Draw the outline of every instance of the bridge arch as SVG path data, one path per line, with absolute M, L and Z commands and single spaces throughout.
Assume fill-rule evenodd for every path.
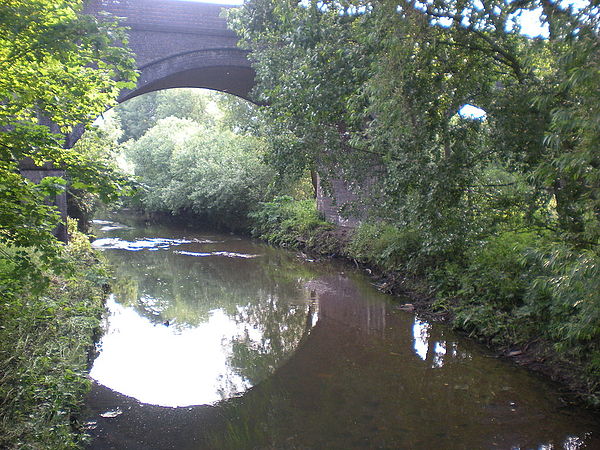
M 253 86 L 254 80 L 254 71 L 247 64 L 247 52 L 238 49 L 224 48 L 210 49 L 194 50 L 171 56 L 150 63 L 139 68 L 140 76 L 135 89 L 122 92 L 118 100 L 122 102 L 137 96 L 154 91 L 172 88 L 206 88 L 232 94 L 251 101 L 249 94 Z

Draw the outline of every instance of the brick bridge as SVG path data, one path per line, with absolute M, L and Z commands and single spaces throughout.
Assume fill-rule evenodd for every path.
M 225 19 L 220 17 L 222 5 L 189 2 L 177 0 L 90 0 L 86 6 L 84 12 L 98 16 L 103 10 L 122 19 L 121 23 L 129 28 L 129 46 L 133 50 L 140 74 L 137 87 L 131 91 L 123 92 L 118 101 L 123 101 L 142 94 L 162 89 L 182 87 L 207 88 L 233 94 L 249 100 L 249 92 L 254 84 L 254 72 L 246 57 L 247 53 L 237 47 L 238 38 L 227 26 Z
M 250 101 L 249 93 L 254 85 L 254 72 L 247 58 L 247 52 L 237 47 L 238 37 L 227 27 L 226 20 L 220 16 L 222 9 L 230 6 L 175 0 L 89 0 L 84 12 L 98 16 L 103 10 L 122 19 L 122 24 L 129 27 L 129 46 L 133 50 L 140 74 L 136 89 L 121 93 L 120 102 L 142 94 L 162 89 L 182 87 L 206 88 L 233 94 Z M 336 203 L 323 193 L 318 182 L 317 197 L 318 207 L 331 222 L 344 226 L 354 226 L 359 221 L 341 217 Z M 355 199 L 342 180 L 334 179 L 331 187 L 339 205 Z
M 122 19 L 121 24 L 129 28 L 129 47 L 133 50 L 140 75 L 135 89 L 123 91 L 117 101 L 122 102 L 139 95 L 163 89 L 185 87 L 204 88 L 225 92 L 250 100 L 249 94 L 254 84 L 254 72 L 247 58 L 247 52 L 237 47 L 238 38 L 235 33 L 227 28 L 226 20 L 220 16 L 222 9 L 230 6 L 175 0 L 89 0 L 84 9 L 85 13 L 100 16 L 104 11 Z M 336 179 L 331 182 L 333 194 L 337 202 L 326 196 L 317 180 L 317 207 L 329 221 L 342 226 L 355 226 L 359 220 L 352 218 L 344 218 L 339 214 L 340 206 L 356 198 L 341 179 Z M 38 167 L 31 161 L 23 161 L 20 169 L 24 176 L 37 182 L 45 176 L 63 174 L 50 168 Z M 81 137 L 85 128 L 82 124 L 66 137 L 66 145 L 70 147 Z M 65 220 L 67 213 L 66 198 L 63 193 L 55 202 Z M 62 225 L 57 233 L 62 240 L 66 240 L 66 231 Z

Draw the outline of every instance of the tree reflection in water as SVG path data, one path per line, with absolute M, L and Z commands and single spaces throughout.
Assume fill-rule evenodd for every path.
M 288 357 L 316 323 L 318 307 L 315 295 L 303 286 L 315 275 L 309 266 L 290 255 L 272 251 L 268 247 L 246 243 L 239 249 L 239 241 L 228 242 L 227 238 L 172 240 L 175 244 L 172 249 L 165 245 L 168 239 L 149 239 L 136 236 L 139 230 L 126 229 L 117 231 L 110 230 L 112 236 L 117 232 L 118 238 L 104 239 L 100 241 L 115 268 L 114 299 L 119 305 L 129 308 L 156 327 L 157 333 L 164 325 L 181 337 L 180 346 L 190 335 L 187 331 L 201 328 L 206 331 L 215 315 L 226 317 L 232 325 L 224 326 L 220 342 L 220 353 L 225 356 L 226 368 L 217 370 L 215 388 L 220 399 L 229 398 L 266 378 Z M 199 357 L 207 352 L 206 346 L 215 339 L 206 339 L 198 344 L 198 353 L 189 357 Z M 153 248 L 147 244 L 140 250 L 138 242 L 159 242 L 160 246 Z M 127 251 L 128 242 L 135 244 L 135 251 Z M 260 255 L 252 258 L 244 258 L 245 254 Z M 110 355 L 102 355 L 102 365 Z M 105 342 L 105 352 L 111 351 Z

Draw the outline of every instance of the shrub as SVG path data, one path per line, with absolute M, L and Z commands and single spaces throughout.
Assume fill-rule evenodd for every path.
M 561 357 L 575 362 L 587 368 L 596 382 L 600 381 L 600 257 L 595 251 L 572 248 L 568 245 L 551 240 L 548 234 L 506 232 L 490 239 L 480 246 L 471 248 L 468 253 L 466 266 L 458 277 L 456 267 L 450 268 L 448 277 L 458 278 L 457 289 L 454 293 L 459 299 L 455 320 L 456 325 L 495 344 L 506 345 L 541 339 L 551 343 Z
M 290 196 L 279 196 L 269 202 L 260 203 L 260 207 L 249 215 L 254 224 L 252 231 L 253 235 L 276 245 L 297 246 L 300 240 L 308 239 L 308 234 L 318 229 L 330 229 L 332 225 L 323 220 L 316 208 L 315 199 L 295 200 Z
M 600 383 L 600 256 L 596 251 L 575 249 L 563 243 L 555 243 L 536 249 L 530 252 L 544 268 L 544 273 L 533 280 L 525 295 L 526 309 L 529 314 L 542 318 L 546 334 L 555 344 L 555 348 L 564 354 L 583 362 Z
M 372 264 L 385 271 L 417 272 L 420 268 L 420 261 L 419 252 L 422 243 L 420 234 L 411 228 L 402 229 L 383 223 L 364 223 L 357 228 L 354 233 L 347 249 L 349 256 L 363 263 Z
M 161 120 L 128 148 L 128 155 L 135 167 L 135 172 L 148 187 L 141 197 L 142 204 L 148 212 L 169 212 L 175 215 L 195 214 L 205 221 L 230 228 L 244 228 L 248 211 L 266 198 L 273 173 L 262 161 L 264 142 L 252 136 L 238 135 L 230 131 L 200 126 L 193 121 L 169 117 Z
M 465 266 L 458 276 L 458 284 L 456 294 L 461 300 L 456 312 L 455 324 L 473 334 L 481 336 L 496 344 L 504 344 L 510 342 L 519 342 L 528 338 L 532 333 L 529 324 L 525 321 L 527 314 L 519 310 L 524 304 L 525 293 L 540 269 L 532 258 L 528 257 L 530 249 L 535 245 L 540 236 L 534 233 L 505 232 L 469 249 L 466 254 Z M 455 269 L 452 273 L 457 274 Z

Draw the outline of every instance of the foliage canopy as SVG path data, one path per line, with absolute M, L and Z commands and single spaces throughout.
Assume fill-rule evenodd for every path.
M 348 251 L 356 257 L 389 270 L 425 275 L 441 297 L 459 301 L 457 324 L 496 343 L 515 343 L 543 336 L 572 358 L 582 360 L 598 379 L 600 320 L 600 300 L 595 280 L 600 261 L 600 155 L 598 148 L 600 116 L 600 8 L 595 0 L 578 8 L 547 0 L 516 2 L 485 0 L 414 2 L 349 0 L 293 2 L 251 0 L 229 14 L 230 25 L 241 37 L 257 72 L 256 98 L 266 105 L 272 147 L 267 159 L 281 172 L 301 172 L 307 168 L 319 171 L 322 177 L 350 179 L 368 216 Z M 548 31 L 546 37 L 525 37 L 518 16 L 537 12 Z M 486 116 L 474 120 L 458 114 L 462 105 L 474 105 L 485 110 Z
M 110 167 L 88 158 L 74 150 L 65 148 L 68 132 L 92 120 L 114 102 L 119 91 L 135 81 L 134 61 L 127 47 L 127 36 L 114 20 L 102 20 L 82 14 L 82 2 L 62 0 L 1 0 L 0 5 L 0 178 L 2 186 L 0 208 L 0 239 L 4 244 L 25 247 L 37 247 L 46 258 L 56 254 L 52 232 L 59 219 L 53 207 L 47 204 L 46 199 L 64 190 L 67 181 L 61 178 L 47 178 L 37 185 L 25 179 L 19 172 L 20 161 L 29 160 L 38 166 L 48 164 L 68 171 L 70 182 L 78 187 L 96 191 L 105 198 L 113 197 L 126 186 L 125 180 L 116 176 Z
M 125 102 L 114 109 L 107 117 L 120 128 L 121 151 L 145 188 L 138 197 L 144 210 L 149 213 L 161 212 L 181 216 L 194 216 L 210 223 L 232 229 L 247 227 L 247 213 L 269 194 L 273 173 L 263 162 L 266 145 L 265 139 L 257 135 L 254 107 L 246 101 L 221 93 L 211 93 L 196 89 L 172 89 L 144 95 Z M 112 126 L 110 121 L 103 124 L 102 129 Z

